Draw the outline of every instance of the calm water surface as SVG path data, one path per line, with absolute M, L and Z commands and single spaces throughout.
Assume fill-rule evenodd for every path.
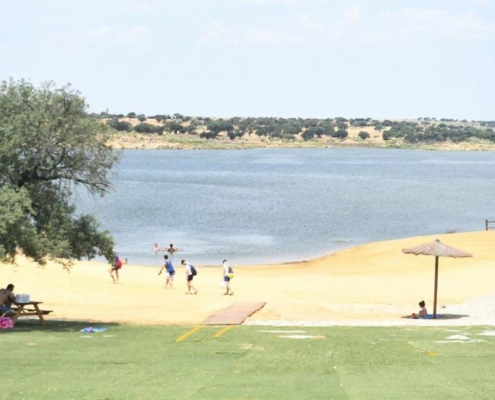
M 314 258 L 338 249 L 368 242 L 428 234 L 482 230 L 486 219 L 495 219 L 495 179 L 493 173 L 495 165 L 495 152 L 446 152 L 386 149 L 258 149 L 254 150 L 160 150 L 127 150 L 112 179 L 116 190 L 104 198 L 90 198 L 79 194 L 77 200 L 80 211 L 95 213 L 104 227 L 112 232 L 116 240 L 118 252 L 136 264 L 159 265 L 163 253 L 155 257 L 152 247 L 156 241 L 162 246 L 172 243 L 183 249 L 175 258 L 186 258 L 199 264 L 219 264 L 224 257 L 236 264 L 281 262 Z

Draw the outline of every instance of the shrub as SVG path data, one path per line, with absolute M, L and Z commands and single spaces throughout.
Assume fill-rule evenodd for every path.
M 368 132 L 364 131 L 360 131 L 358 135 L 362 140 L 366 140 L 366 139 L 370 138 L 370 134 Z

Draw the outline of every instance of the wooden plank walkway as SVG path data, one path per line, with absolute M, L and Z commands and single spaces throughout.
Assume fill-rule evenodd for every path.
M 235 303 L 227 308 L 217 312 L 206 319 L 203 324 L 208 325 L 239 325 L 243 323 L 245 319 L 254 313 L 262 308 L 267 303 L 263 302 L 243 302 L 239 303 Z

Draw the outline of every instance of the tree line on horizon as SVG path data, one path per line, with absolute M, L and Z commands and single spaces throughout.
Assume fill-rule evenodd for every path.
M 455 143 L 462 142 L 474 138 L 495 142 L 495 121 L 473 121 L 444 118 L 439 119 L 426 117 L 415 120 L 399 120 L 364 118 L 346 118 L 340 117 L 319 119 L 315 118 L 246 117 L 217 118 L 185 116 L 179 113 L 148 116 L 131 112 L 126 115 L 122 114 L 111 114 L 103 112 L 99 114 L 92 114 L 93 118 L 104 120 L 110 127 L 120 132 L 134 132 L 144 134 L 182 134 L 197 135 L 201 138 L 208 139 L 215 139 L 223 131 L 232 141 L 247 134 L 255 134 L 261 137 L 291 141 L 299 137 L 306 141 L 313 140 L 325 136 L 340 139 L 348 138 L 350 128 L 362 128 L 358 135 L 363 140 L 370 138 L 370 128 L 381 134 L 384 141 L 399 139 L 411 144 L 420 143 L 439 143 L 449 140 Z M 140 122 L 134 125 L 126 119 L 136 119 Z

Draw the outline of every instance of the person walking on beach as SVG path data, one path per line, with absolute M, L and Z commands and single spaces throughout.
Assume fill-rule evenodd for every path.
M 196 270 L 193 265 L 185 260 L 181 260 L 181 265 L 185 266 L 185 271 L 187 282 L 187 290 L 186 294 L 191 294 L 191 290 L 194 290 L 193 294 L 197 294 L 198 293 L 198 289 L 192 285 L 193 277 L 197 274 Z
M 119 254 L 115 254 L 113 260 L 111 264 L 111 268 L 109 271 L 110 275 L 114 284 L 119 282 L 119 271 L 124 263 L 127 264 L 127 259 L 124 260 L 124 262 L 122 261 L 118 255 Z
M 232 295 L 235 293 L 231 290 L 230 283 L 231 280 L 234 276 L 234 272 L 231 266 L 227 261 L 225 258 L 222 263 L 223 269 L 223 278 L 226 290 L 227 291 L 223 294 L 226 295 Z
M 172 262 L 169 259 L 168 255 L 164 255 L 164 262 L 158 274 L 159 276 L 165 268 L 167 271 L 167 276 L 165 286 L 166 289 L 170 286 L 171 290 L 173 288 L 173 284 L 175 272 Z

